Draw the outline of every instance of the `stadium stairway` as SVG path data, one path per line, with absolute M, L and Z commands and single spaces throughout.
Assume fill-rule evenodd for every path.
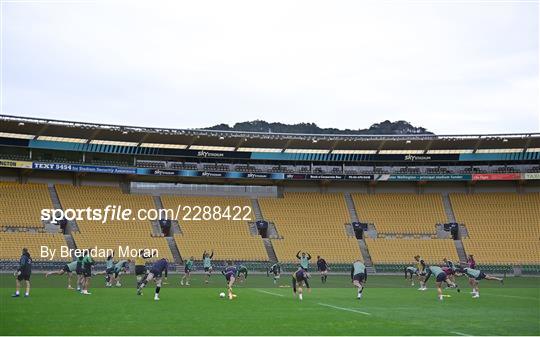
M 263 220 L 263 217 L 261 209 L 259 204 L 258 199 L 254 198 L 252 199 L 251 200 L 252 207 L 256 218 L 256 221 L 260 221 Z
M 353 199 L 352 198 L 350 193 L 345 193 L 344 195 L 346 203 L 350 216 L 352 222 L 359 222 L 359 218 L 355 208 Z
M 363 258 L 364 263 L 369 272 L 371 273 L 375 272 L 374 266 L 367 246 L 364 240 L 358 240 L 359 247 Z
M 54 184 L 48 184 L 48 189 L 53 206 L 56 209 L 61 209 L 63 210 L 61 203 Z M 75 220 L 68 220 L 69 225 L 67 229 L 69 234 L 71 231 L 75 231 L 79 232 L 79 228 Z
M 373 273 L 375 271 L 371 257 L 367 246 L 365 240 L 362 239 L 357 241 L 363 258 L 364 263 L 369 272 Z M 358 215 L 354 202 L 350 193 L 344 193 L 344 196 L 349 214 L 352 222 L 360 222 Z M 367 231 L 364 235 L 368 235 Z M 352 234 L 354 237 L 354 232 Z
M 72 235 L 70 234 L 64 234 L 64 237 L 67 244 L 70 250 L 71 249 L 77 249 L 77 247 Z
M 448 193 L 443 193 L 442 196 L 445 213 L 449 222 L 453 223 L 457 223 L 457 222 L 450 198 Z M 455 245 L 458 256 L 461 263 L 466 263 L 467 259 L 466 253 L 464 247 L 463 243 L 461 240 L 463 227 L 465 226 L 459 225 L 460 234 L 460 238 L 457 240 L 453 240 Z M 439 228 L 438 230 L 438 236 L 439 234 Z
M 264 246 L 267 252 L 269 259 L 269 261 L 274 263 L 278 261 L 277 256 L 273 247 L 271 240 L 267 238 L 265 238 L 261 239 L 263 240 Z
M 449 223 L 455 223 L 457 222 L 455 216 L 448 193 L 443 193 L 442 196 L 445 213 L 447 217 Z
M 461 263 L 466 263 L 467 261 L 467 256 L 464 247 L 463 242 L 460 240 L 453 240 L 456 248 L 459 259 Z
M 177 234 L 181 234 L 182 232 L 179 223 L 176 219 L 172 219 L 171 222 L 171 235 Z M 164 209 L 162 201 L 160 196 L 153 196 L 152 198 L 157 210 L 161 210 Z M 152 223 L 153 229 L 153 233 L 156 234 L 163 234 L 161 228 L 161 227 L 157 221 L 153 221 Z
M 256 223 L 255 222 L 252 222 L 248 223 L 249 227 L 249 231 L 252 236 L 256 236 L 259 235 L 259 234 Z
M 183 259 L 182 259 L 181 255 L 173 235 L 169 237 L 165 237 L 166 240 L 171 251 L 173 257 L 176 264 L 179 265 L 183 263 Z

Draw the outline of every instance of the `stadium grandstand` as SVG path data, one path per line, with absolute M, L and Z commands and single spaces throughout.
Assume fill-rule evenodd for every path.
M 137 250 L 154 247 L 178 269 L 192 255 L 199 264 L 204 251 L 214 251 L 216 261 L 235 260 L 263 268 L 276 261 L 288 266 L 296 264 L 298 251 L 323 256 L 338 271 L 353 260 L 362 259 L 372 272 L 395 272 L 412 263 L 414 255 L 420 255 L 431 264 L 446 258 L 464 263 L 470 254 L 486 268 L 517 274 L 540 273 L 540 134 L 458 135 L 312 135 L 150 128 L 15 117 L 0 116 L 0 211 L 1 268 L 8 269 L 18 259 L 21 247 L 28 247 L 39 267 L 46 269 L 71 257 L 50 259 L 39 257 L 40 246 L 83 248 L 98 246 L 114 249 L 121 244 Z M 60 224 L 42 219 L 42 209 L 106 209 L 109 204 L 125 209 L 181 211 L 154 219 L 108 219 L 103 222 L 84 219 L 61 219 Z

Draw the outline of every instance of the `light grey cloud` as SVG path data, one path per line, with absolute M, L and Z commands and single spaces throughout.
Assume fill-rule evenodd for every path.
M 143 1 L 99 0 L 88 2 L 38 2 L 3 2 L 3 113 L 31 116 L 124 124 L 189 128 L 256 119 L 286 122 L 314 122 L 325 127 L 362 128 L 385 119 L 404 119 L 439 133 L 539 131 L 538 36 L 538 4 L 533 2 L 363 1 L 217 1 Z

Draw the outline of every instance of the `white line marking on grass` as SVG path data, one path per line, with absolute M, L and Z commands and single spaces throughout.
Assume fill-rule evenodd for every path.
M 503 297 L 510 298 L 522 299 L 531 300 L 538 300 L 538 298 L 534 297 L 530 297 L 520 296 L 510 295 L 494 294 L 490 294 L 488 293 L 487 295 L 488 297 L 493 296 Z
M 462 333 L 460 332 L 453 331 L 451 332 L 450 333 L 462 336 L 470 336 L 472 335 Z
M 284 295 L 283 294 L 275 293 L 267 291 L 260 289 L 255 289 L 256 291 L 267 294 L 275 296 L 284 297 Z
M 371 315 L 371 313 L 366 312 L 353 309 L 341 307 L 336 306 L 323 303 L 318 303 L 318 305 L 324 306 L 336 309 L 341 310 L 358 313 L 360 314 L 367 315 Z

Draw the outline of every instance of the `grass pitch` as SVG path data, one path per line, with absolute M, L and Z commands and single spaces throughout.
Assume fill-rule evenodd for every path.
M 280 287 L 273 284 L 270 278 L 251 274 L 246 283 L 239 285 L 235 291 L 238 297 L 231 301 L 219 298 L 218 294 L 225 290 L 223 276 L 212 275 L 211 284 L 204 286 L 201 275 L 194 275 L 191 287 L 180 287 L 178 275 L 169 275 L 168 284 L 163 286 L 159 303 L 153 300 L 153 284 L 146 288 L 143 296 L 136 296 L 134 286 L 135 281 L 133 275 L 123 276 L 121 288 L 103 288 L 103 277 L 93 277 L 92 295 L 86 296 L 65 288 L 66 276 L 54 276 L 47 279 L 41 274 L 32 275 L 33 289 L 29 298 L 10 298 L 15 288 L 13 275 L 0 275 L 0 335 L 455 335 L 540 335 L 540 278 L 507 278 L 504 287 L 495 282 L 480 281 L 481 298 L 472 300 L 466 278 L 460 278 L 461 293 L 449 289 L 443 302 L 438 302 L 432 279 L 428 285 L 429 289 L 423 293 L 398 276 L 369 276 L 363 299 L 358 300 L 347 276 L 330 275 L 325 286 L 315 274 L 311 280 L 313 291 L 306 294 L 302 302 L 292 296 L 289 275 L 282 275 Z

